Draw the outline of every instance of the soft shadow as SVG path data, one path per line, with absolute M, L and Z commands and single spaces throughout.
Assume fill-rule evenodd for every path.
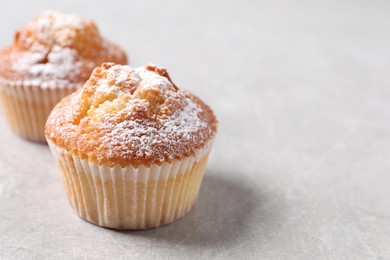
M 204 178 L 196 206 L 186 215 L 181 219 L 173 223 L 160 228 L 141 231 L 115 231 L 122 235 L 141 237 L 152 240 L 156 240 L 175 245 L 194 245 L 202 247 L 207 247 L 221 245 L 227 246 L 249 235 L 256 219 L 253 214 L 269 200 L 269 198 L 248 181 L 243 180 L 239 181 L 233 181 L 219 176 L 223 174 L 214 174 L 209 172 Z M 267 222 L 274 221 L 271 217 L 262 219 L 263 225 L 267 225 Z

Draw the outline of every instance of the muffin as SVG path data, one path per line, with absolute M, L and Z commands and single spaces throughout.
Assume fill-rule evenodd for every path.
M 0 51 L 0 101 L 5 117 L 13 131 L 21 136 L 34 141 L 45 142 L 44 128 L 48 115 L 57 102 L 67 95 L 77 90 L 89 77 L 94 68 L 105 62 L 115 62 L 121 64 L 127 64 L 127 59 L 125 53 L 120 47 L 102 37 L 94 23 L 75 15 L 69 15 L 51 11 L 42 13 L 16 33 L 12 46 Z
M 206 163 L 217 129 L 217 120 L 211 109 L 196 96 L 186 91 L 182 91 L 172 82 L 165 69 L 151 65 L 134 69 L 128 66 L 105 63 L 94 70 L 90 78 L 81 89 L 63 99 L 52 111 L 46 124 L 45 134 L 49 145 L 59 168 L 70 204 L 80 217 L 96 225 L 117 229 L 142 229 L 156 227 L 173 222 L 190 210 L 196 201 Z

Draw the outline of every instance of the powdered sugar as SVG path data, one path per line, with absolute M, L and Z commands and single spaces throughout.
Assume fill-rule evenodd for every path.
M 65 46 L 72 44 L 72 40 L 75 38 L 77 30 L 86 30 L 86 24 L 84 20 L 80 17 L 76 15 L 67 14 L 63 14 L 58 12 L 52 11 L 45 11 L 34 20 L 31 24 L 27 25 L 27 28 L 33 32 L 35 36 L 40 40 L 38 41 L 47 45 L 51 46 L 54 44 Z
M 110 148 L 110 152 L 114 152 L 119 148 L 122 155 L 134 156 L 133 152 L 136 151 L 135 157 L 143 157 L 147 158 L 152 156 L 157 157 L 162 161 L 167 155 L 170 160 L 174 155 L 173 151 L 165 150 L 166 154 L 156 152 L 156 148 L 163 146 L 174 150 L 178 139 L 182 142 L 195 142 L 195 137 L 202 138 L 200 129 L 207 129 L 207 123 L 198 116 L 202 111 L 201 107 L 182 93 L 177 91 L 166 77 L 161 76 L 153 71 L 148 70 L 144 68 L 132 69 L 128 66 L 112 65 L 106 71 L 106 77 L 98 80 L 97 86 L 92 86 L 92 88 L 96 87 L 95 95 L 100 99 L 103 91 L 104 97 L 115 96 L 114 100 L 100 100 L 101 106 L 89 108 L 88 115 L 96 114 L 100 117 L 105 117 L 105 120 L 100 120 L 99 125 L 107 134 L 101 138 L 103 145 Z M 137 110 L 153 111 L 146 116 L 142 117 L 138 115 L 131 120 L 121 121 L 111 121 L 111 117 L 126 114 L 130 114 Z M 123 95 L 130 96 L 130 100 L 123 106 L 113 114 L 103 113 L 108 111 L 112 112 L 113 103 Z M 177 110 L 167 115 L 160 111 L 165 107 L 168 100 L 176 105 Z M 123 143 L 126 147 L 131 146 L 137 146 L 136 150 L 128 149 L 123 149 Z M 125 86 L 137 84 L 135 91 Z M 160 99 L 161 103 L 155 104 L 155 98 Z M 107 82 L 114 82 L 112 86 Z M 89 113 L 92 109 L 96 113 Z M 154 111 L 159 111 L 156 115 Z M 101 113 L 100 110 L 106 110 Z
M 199 117 L 199 113 L 203 110 L 192 101 L 188 100 L 187 105 L 182 109 L 177 111 L 172 116 L 159 121 L 158 126 L 154 121 L 138 120 L 124 121 L 118 124 L 114 124 L 108 123 L 102 127 L 109 129 L 106 135 L 102 137 L 102 145 L 109 148 L 110 153 L 119 153 L 124 157 L 146 158 L 147 159 L 153 157 L 159 161 L 162 161 L 167 158 L 173 159 L 177 152 L 176 150 L 182 145 L 193 143 L 198 139 L 203 139 L 203 136 L 199 136 L 201 129 L 207 129 L 207 123 Z
M 77 58 L 77 53 L 75 50 L 68 48 L 63 48 L 57 45 L 52 48 L 51 52 L 47 56 L 47 63 L 36 63 L 34 62 L 30 64 L 28 62 L 19 65 L 28 66 L 30 74 L 34 77 L 41 78 L 58 78 L 75 77 L 77 73 L 81 70 L 82 64 Z
M 13 71 L 18 71 L 23 72 L 29 76 L 24 78 L 24 83 L 28 85 L 41 85 L 42 87 L 51 85 L 55 85 L 60 82 L 69 83 L 69 79 L 77 78 L 82 70 L 83 62 L 77 58 L 77 53 L 75 50 L 58 46 L 54 46 L 50 53 L 46 54 L 41 52 L 24 52 L 23 55 L 19 55 L 17 61 L 11 64 Z
M 76 15 L 64 14 L 58 12 L 48 11 L 39 15 L 31 22 L 25 26 L 16 34 L 14 44 L 6 54 L 0 57 L 0 68 L 4 76 L 11 80 L 22 80 L 27 84 L 35 83 L 44 86 L 66 85 L 68 83 L 84 83 L 87 79 L 94 68 L 107 61 L 111 61 L 119 63 L 126 63 L 126 57 L 123 51 L 119 47 L 103 38 L 95 25 L 92 21 L 84 19 Z
M 83 27 L 83 20 L 84 19 L 79 16 L 70 14 L 65 15 L 59 12 L 53 11 L 44 11 L 38 20 L 42 22 L 40 23 L 47 24 L 48 24 L 52 21 L 47 17 L 54 16 L 55 16 L 54 22 L 53 22 L 52 26 L 55 30 L 70 26 L 78 29 L 82 29 Z
M 216 128 L 216 120 L 211 110 L 202 102 L 191 94 L 181 91 L 166 77 L 155 72 L 160 70 L 167 75 L 164 69 L 152 67 L 133 69 L 127 66 L 104 64 L 100 68 L 96 69 L 83 89 L 73 95 L 71 100 L 67 101 L 54 110 L 47 123 L 47 134 L 53 141 L 70 149 L 75 149 L 66 146 L 72 143 L 77 145 L 76 151 L 81 155 L 97 158 L 101 162 L 128 162 L 157 163 L 192 154 L 203 147 L 215 134 Z
M 126 71 L 121 70 L 117 76 L 116 76 L 115 80 L 115 84 L 118 85 L 122 83 L 123 81 L 128 80 L 128 73 L 124 72 Z

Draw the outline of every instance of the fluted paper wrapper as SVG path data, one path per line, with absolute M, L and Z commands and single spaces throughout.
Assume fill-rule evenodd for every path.
M 44 85 L 34 85 L 30 83 L 21 81 L 11 81 L 0 79 L 0 103 L 7 122 L 15 133 L 29 140 L 46 143 L 46 140 L 44 134 L 45 123 L 52 109 L 61 99 L 77 90 L 82 85 L 78 84 L 70 84 L 58 86 Z
M 137 168 L 130 166 L 122 168 L 119 164 L 112 167 L 105 165 L 100 165 L 87 159 L 82 159 L 78 156 L 48 141 L 50 147 L 59 167 L 68 198 L 72 207 L 80 217 L 92 223 L 102 226 L 117 229 L 142 229 L 156 227 L 170 223 L 180 218 L 191 209 L 196 202 L 205 167 L 212 144 L 211 142 L 193 156 L 184 158 L 180 160 L 175 160 L 171 163 L 165 162 L 160 166 L 156 164 L 146 167 L 141 165 Z

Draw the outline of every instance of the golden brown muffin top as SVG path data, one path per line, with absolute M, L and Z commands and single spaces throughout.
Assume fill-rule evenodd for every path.
M 15 35 L 14 42 L 12 46 L 5 49 L 0 52 L 0 76 L 8 80 L 15 81 L 21 81 L 29 83 L 33 85 L 48 84 L 58 85 L 58 83 L 84 83 L 88 78 L 94 68 L 104 62 L 115 62 L 121 64 L 127 64 L 127 59 L 123 50 L 115 44 L 103 38 L 100 34 L 95 24 L 90 20 L 84 19 L 76 15 L 65 14 L 53 11 L 47 11 L 42 13 L 18 31 Z
M 53 110 L 47 121 L 45 130 L 46 138 L 55 144 L 75 153 L 83 158 L 88 158 L 101 164 L 107 163 L 111 165 L 118 164 L 122 166 L 131 165 L 137 166 L 141 164 L 148 165 L 155 163 L 160 164 L 165 161 L 171 162 L 174 158 L 179 159 L 183 157 L 192 155 L 205 146 L 215 135 L 217 128 L 217 120 L 211 109 L 198 98 L 189 92 L 183 91 L 173 84 L 166 70 L 152 65 L 134 69 L 128 66 L 105 63 L 94 70 L 90 78 L 81 89 L 63 99 Z

